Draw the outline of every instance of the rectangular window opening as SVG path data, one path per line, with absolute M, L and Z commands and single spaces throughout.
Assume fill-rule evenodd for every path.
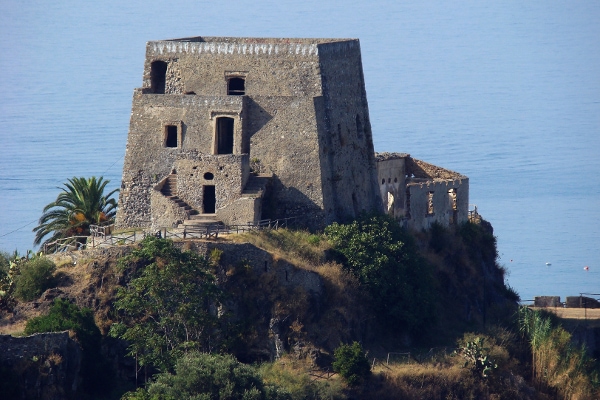
M 169 147 L 173 148 L 178 147 L 178 127 L 175 125 L 166 125 L 165 128 L 165 147 Z

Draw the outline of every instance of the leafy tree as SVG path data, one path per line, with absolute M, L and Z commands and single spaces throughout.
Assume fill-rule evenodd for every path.
M 341 344 L 334 352 L 334 356 L 335 360 L 332 365 L 334 371 L 339 373 L 351 386 L 355 386 L 361 383 L 371 375 L 371 367 L 364 351 L 362 347 L 357 341 L 352 344 Z
M 215 284 L 215 277 L 210 271 L 210 263 L 204 257 L 189 251 L 182 251 L 176 248 L 171 240 L 148 237 L 142 241 L 141 246 L 119 261 L 119 267 L 123 272 L 127 267 L 132 269 L 132 278 L 128 285 L 119 289 L 115 306 L 120 313 L 121 322 L 113 324 L 109 332 L 111 336 L 122 338 L 130 342 L 129 354 L 137 357 L 141 365 L 153 365 L 165 371 L 170 369 L 178 357 L 190 350 L 211 350 L 211 340 L 216 322 L 216 306 L 222 294 Z
M 251 366 L 240 363 L 230 355 L 220 355 L 195 352 L 190 352 L 178 360 L 174 369 L 174 373 L 162 373 L 157 375 L 155 380 L 149 384 L 146 390 L 142 389 L 125 395 L 124 399 L 134 400 L 151 399 L 200 399 L 204 400 L 233 399 L 247 400 L 278 399 L 286 399 L 290 397 L 282 393 L 275 388 L 265 386 L 257 371 Z
M 412 237 L 402 229 L 396 221 L 389 216 L 376 214 L 363 216 L 349 224 L 332 224 L 326 228 L 325 233 L 345 268 L 357 277 L 370 293 L 380 321 L 392 328 L 404 329 L 415 333 L 420 331 L 433 319 L 433 280 L 430 265 L 419 256 Z
M 111 198 L 119 189 L 116 189 L 105 195 L 104 190 L 109 181 L 94 177 L 87 179 L 83 177 L 72 177 L 65 185 L 57 199 L 44 207 L 43 214 L 39 220 L 39 225 L 32 230 L 36 233 L 34 245 L 40 245 L 46 236 L 51 235 L 42 244 L 50 243 L 58 239 L 76 236 L 90 236 L 90 224 L 99 224 L 112 221 L 116 213 L 117 204 L 115 199 Z
M 14 276 L 14 296 L 21 301 L 31 301 L 37 298 L 47 289 L 53 285 L 54 281 L 53 274 L 56 269 L 55 264 L 47 258 L 41 255 L 35 255 L 30 259 L 23 259 L 13 262 Z

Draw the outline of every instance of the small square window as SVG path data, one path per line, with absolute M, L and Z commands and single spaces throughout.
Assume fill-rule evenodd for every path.
M 228 80 L 228 95 L 245 95 L 245 79 L 241 77 L 233 77 Z
M 163 147 L 174 148 L 181 147 L 182 142 L 181 138 L 182 124 L 179 122 L 168 122 L 163 125 Z

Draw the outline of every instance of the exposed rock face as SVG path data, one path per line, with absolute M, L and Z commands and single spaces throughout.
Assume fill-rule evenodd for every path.
M 0 335 L 0 368 L 2 368 L 2 381 L 0 388 L 3 393 L 2 398 L 14 398 L 52 400 L 75 399 L 80 384 L 79 375 L 82 353 L 78 343 L 69 337 L 69 333 L 66 332 L 37 334 L 26 337 L 13 337 L 9 335 Z

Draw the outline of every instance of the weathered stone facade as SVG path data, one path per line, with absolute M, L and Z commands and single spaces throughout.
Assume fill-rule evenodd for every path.
M 165 216 L 166 203 L 159 200 L 161 182 L 170 174 L 176 175 L 178 197 L 202 214 L 215 214 L 226 223 L 240 220 L 234 216 L 255 214 L 261 211 L 255 200 L 243 201 L 249 178 L 249 160 L 258 160 L 266 173 L 272 176 L 270 217 L 278 218 L 292 216 L 302 217 L 308 225 L 316 227 L 366 211 L 380 208 L 375 179 L 376 175 L 370 126 L 358 39 L 259 39 L 198 37 L 147 43 L 143 88 L 135 89 L 117 221 L 117 227 L 145 227 L 176 224 L 182 215 Z M 214 186 L 214 194 L 206 195 L 206 186 Z M 253 215 L 247 222 L 259 220 L 261 215 Z
M 355 39 L 282 39 L 193 37 L 147 43 L 142 87 L 134 91 L 131 119 L 116 224 L 118 228 L 132 227 L 155 228 L 176 226 L 196 213 L 212 215 L 227 224 L 256 222 L 264 217 L 275 218 L 296 217 L 308 227 L 319 228 L 332 222 L 353 218 L 364 211 L 380 211 L 384 208 L 397 218 L 413 220 L 409 225 L 415 228 L 427 227 L 434 221 L 446 224 L 465 220 L 468 212 L 468 179 L 458 174 L 443 179 L 433 176 L 406 176 L 406 157 L 376 163 L 363 74 L 359 41 Z M 260 165 L 261 178 L 270 177 L 269 191 L 254 192 L 256 170 L 250 171 L 250 164 Z M 395 179 L 378 187 L 378 175 L 389 175 L 393 171 Z M 450 190 L 459 190 L 459 203 L 448 200 Z M 433 201 L 436 213 L 423 210 Z M 445 196 L 431 196 L 430 191 L 444 192 Z

